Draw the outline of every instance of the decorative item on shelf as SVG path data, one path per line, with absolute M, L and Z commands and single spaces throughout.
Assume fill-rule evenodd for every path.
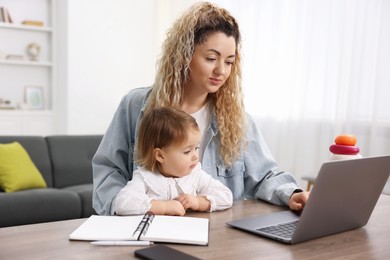
M 30 58 L 31 61 L 37 61 L 39 60 L 39 56 L 41 51 L 41 46 L 37 43 L 29 43 L 26 49 L 27 54 Z
M 12 103 L 11 101 L 6 99 L 0 98 L 0 110 L 12 110 L 16 108 Z
M 5 59 L 10 60 L 16 60 L 21 61 L 19 60 L 24 60 L 24 55 L 14 54 L 7 54 L 5 58 Z
M 29 109 L 28 105 L 24 102 L 20 102 L 18 105 L 18 109 L 23 110 L 28 110 Z
M 33 26 L 37 26 L 41 27 L 44 26 L 44 22 L 40 21 L 32 20 L 25 20 L 21 22 L 23 23 L 21 24 L 26 25 Z
M 6 58 L 7 54 L 5 51 L 1 50 L 0 51 L 0 60 L 4 60 Z
M 0 7 L 0 22 L 9 23 L 13 23 L 13 20 L 8 9 L 5 7 Z
M 4 11 L 3 13 L 4 7 L 0 6 L 0 22 L 5 22 L 4 15 Z
M 39 86 L 26 86 L 25 89 L 25 102 L 27 106 L 28 109 L 36 110 L 43 109 L 44 107 L 44 103 L 43 88 Z
M 334 141 L 335 143 L 330 146 L 329 149 L 331 153 L 329 160 L 355 159 L 362 158 L 362 155 L 358 152 L 360 152 L 360 147 L 356 146 L 357 140 L 355 135 L 349 134 L 341 134 L 336 137 Z

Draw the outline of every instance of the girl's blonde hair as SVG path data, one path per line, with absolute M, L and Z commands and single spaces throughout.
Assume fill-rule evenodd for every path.
M 161 168 L 159 163 L 155 158 L 153 151 L 156 147 L 162 149 L 174 145 L 179 145 L 187 141 L 189 130 L 198 131 L 200 130 L 194 118 L 190 115 L 178 109 L 171 107 L 160 107 L 152 110 L 148 113 L 145 114 L 140 123 L 139 133 L 137 145 L 138 155 L 137 161 L 140 166 L 142 166 L 151 171 L 157 171 L 161 172 Z
M 234 159 L 239 157 L 243 142 L 245 129 L 245 111 L 243 103 L 243 98 L 241 82 L 241 56 L 240 52 L 241 44 L 241 39 L 238 24 L 228 11 L 213 4 L 206 2 L 201 2 L 194 5 L 178 18 L 168 33 L 166 39 L 163 44 L 162 55 L 157 64 L 158 68 L 154 86 L 148 101 L 146 112 L 154 108 L 167 106 L 178 107 L 182 104 L 184 93 L 184 85 L 189 78 L 190 70 L 190 64 L 195 46 L 206 42 L 209 36 L 216 32 L 222 32 L 228 36 L 234 37 L 236 43 L 235 60 L 231 68 L 231 74 L 222 87 L 215 93 L 209 95 L 209 99 L 213 106 L 218 121 L 221 146 L 220 151 L 222 158 L 227 165 L 231 165 Z

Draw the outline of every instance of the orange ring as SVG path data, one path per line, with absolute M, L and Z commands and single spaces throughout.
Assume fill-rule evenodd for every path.
M 349 134 L 341 134 L 343 135 L 338 135 L 334 140 L 337 145 L 344 145 L 351 146 L 355 146 L 356 142 L 357 142 L 356 137 L 356 136 Z

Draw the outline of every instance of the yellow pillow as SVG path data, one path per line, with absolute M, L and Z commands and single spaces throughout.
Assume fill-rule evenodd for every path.
M 28 189 L 35 188 L 43 188 L 47 187 L 47 185 L 41 174 L 31 159 L 27 152 L 22 146 L 21 144 L 17 142 L 6 144 L 0 144 L 0 187 L 6 192 L 11 192 Z

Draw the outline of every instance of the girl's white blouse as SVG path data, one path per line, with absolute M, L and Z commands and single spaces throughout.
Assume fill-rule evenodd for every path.
M 151 207 L 151 200 L 172 200 L 181 194 L 201 195 L 206 196 L 211 203 L 210 212 L 225 209 L 231 207 L 233 202 L 232 192 L 218 180 L 214 179 L 201 169 L 201 165 L 199 162 L 192 172 L 188 175 L 180 178 L 166 177 L 157 172 L 151 172 L 140 166 L 133 174 L 133 178 L 118 194 L 115 201 L 115 213 L 118 215 L 134 215 L 145 214 Z

